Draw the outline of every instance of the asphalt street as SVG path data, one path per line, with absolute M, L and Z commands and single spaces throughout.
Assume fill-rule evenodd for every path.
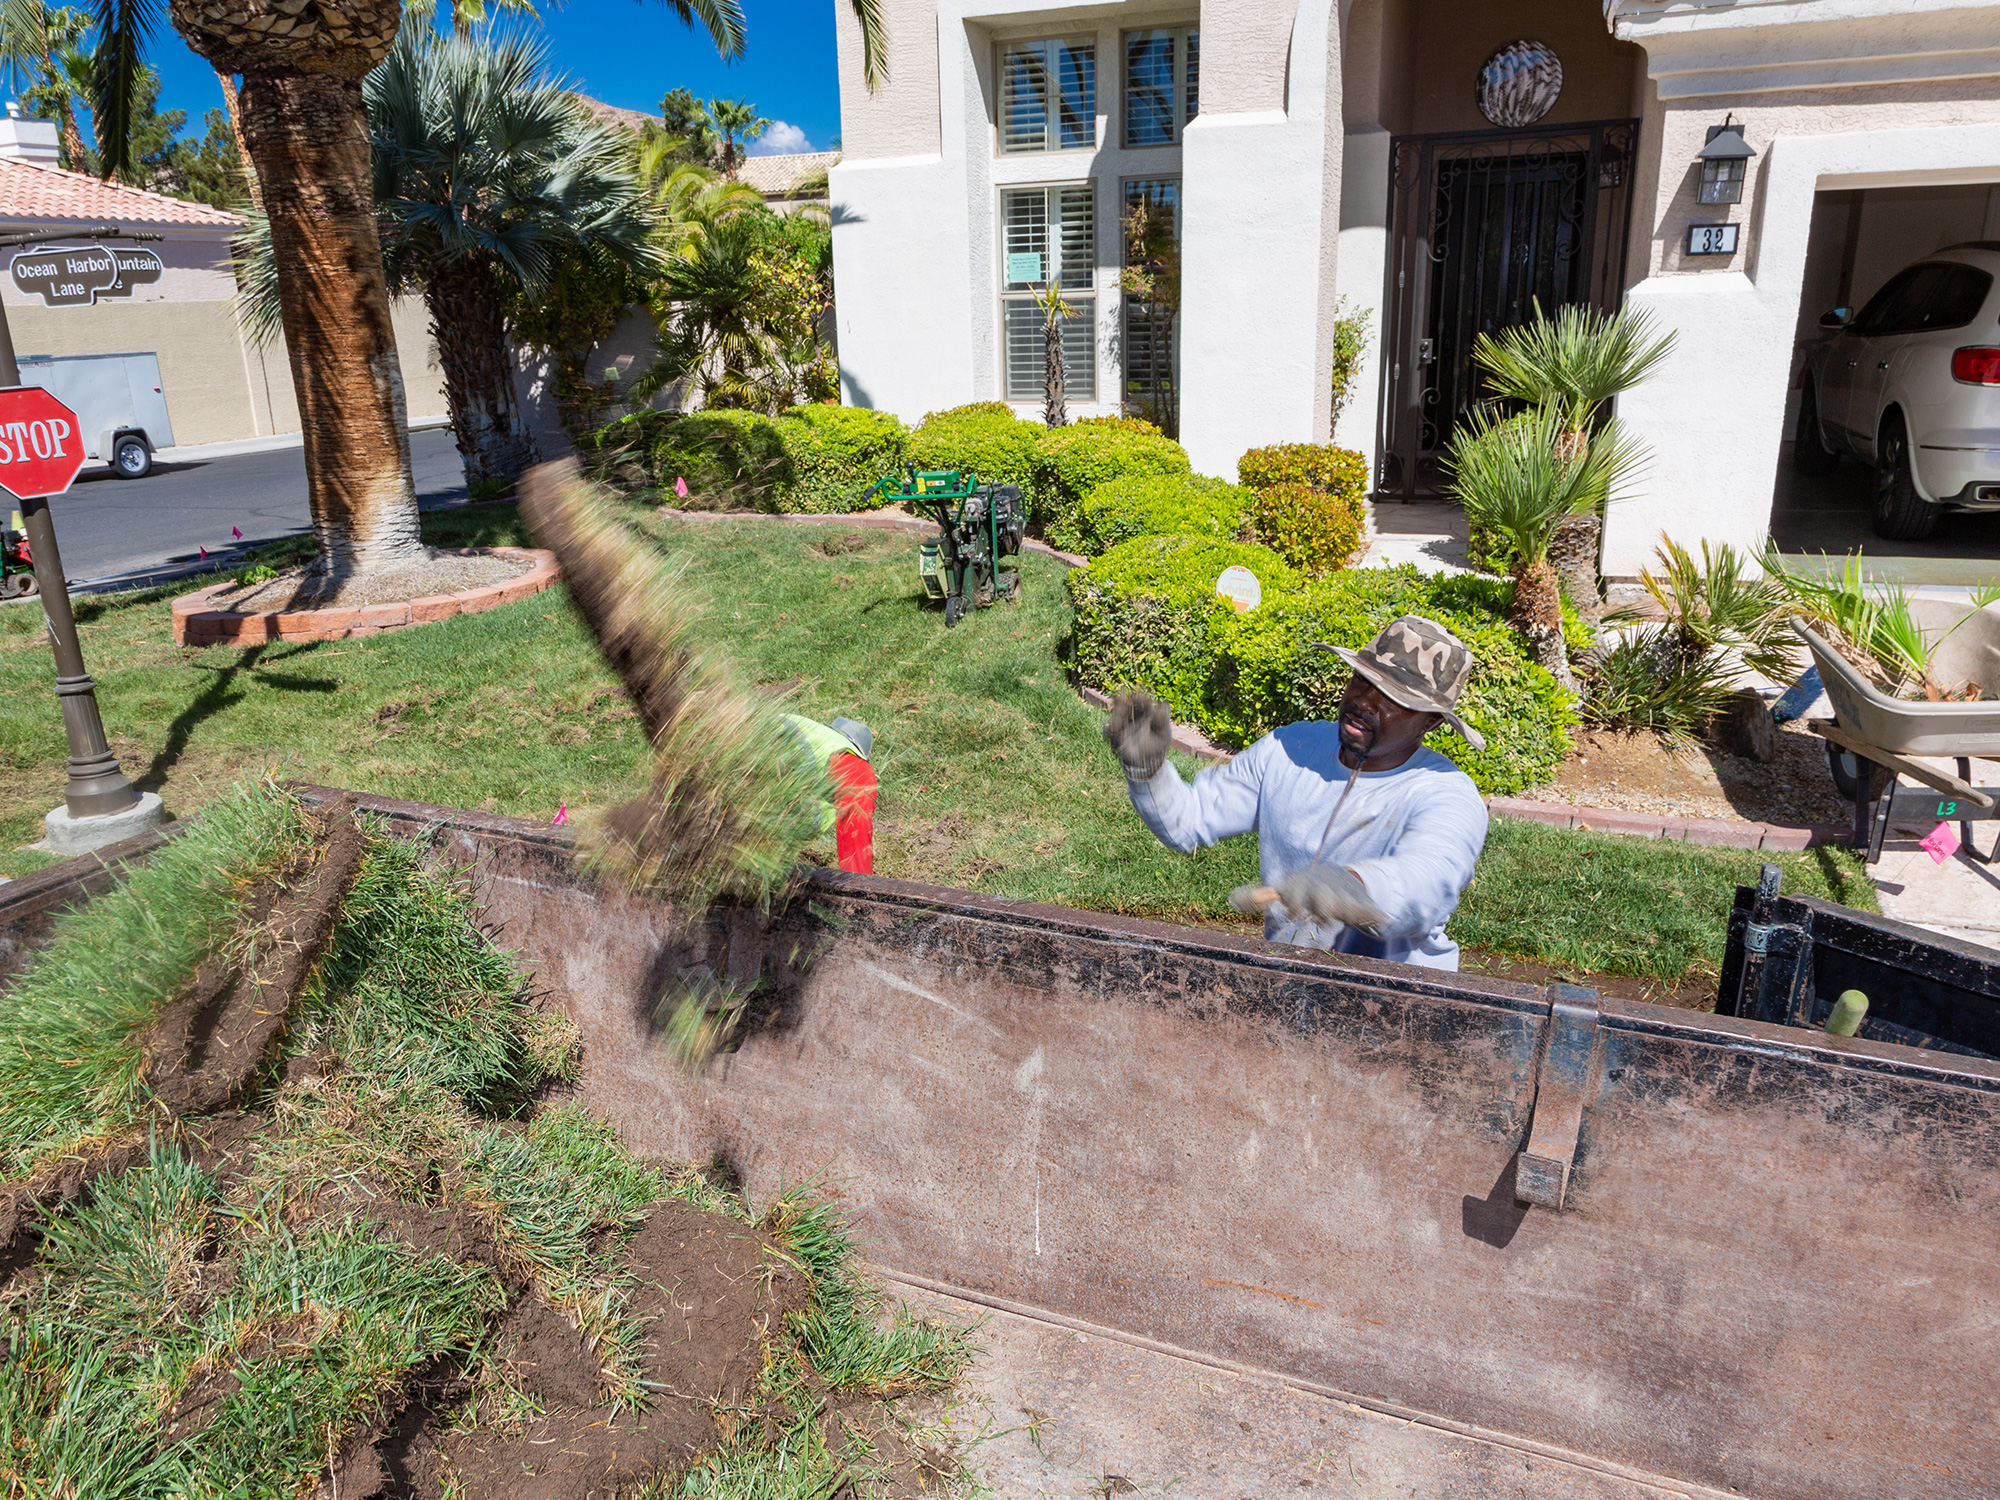
M 302 448 L 292 447 L 273 451 L 182 459 L 162 458 L 148 477 L 129 481 L 116 479 L 104 465 L 87 466 L 70 491 L 51 502 L 65 574 L 74 584 L 117 579 L 131 583 L 200 565 L 204 547 L 211 565 L 244 549 L 302 534 L 310 529 Z M 467 500 L 460 458 L 449 429 L 417 431 L 411 435 L 413 473 L 420 503 L 426 510 Z

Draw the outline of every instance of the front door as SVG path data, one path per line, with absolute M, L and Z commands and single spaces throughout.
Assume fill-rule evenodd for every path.
M 1393 143 L 1390 219 L 1392 240 L 1385 300 L 1384 394 L 1377 483 L 1380 492 L 1407 498 L 1440 492 L 1444 481 L 1440 462 L 1456 424 L 1485 393 L 1472 357 L 1476 339 L 1579 301 L 1614 310 L 1622 296 L 1632 164 L 1638 121 L 1608 121 L 1563 128 L 1402 137 Z

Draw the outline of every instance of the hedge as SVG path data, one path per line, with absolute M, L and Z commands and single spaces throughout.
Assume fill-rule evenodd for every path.
M 1322 444 L 1290 443 L 1247 450 L 1238 461 L 1238 481 L 1247 488 L 1260 489 L 1282 484 L 1301 484 L 1333 494 L 1350 494 L 1364 500 L 1369 488 L 1369 464 L 1360 452 Z
M 909 433 L 892 414 L 830 404 L 794 408 L 775 419 L 743 410 L 715 409 L 692 412 L 642 410 L 610 424 L 596 436 L 600 453 L 626 447 L 640 455 L 651 482 L 664 493 L 674 492 L 677 479 L 686 481 L 688 494 L 671 502 L 695 510 L 751 508 L 768 511 L 828 513 L 870 509 L 883 502 L 870 489 L 877 479 L 901 469 L 908 451 Z
M 831 403 L 796 407 L 784 413 L 777 424 L 793 466 L 793 484 L 778 500 L 786 512 L 835 513 L 874 509 L 884 501 L 872 488 L 883 476 L 900 476 L 909 449 L 909 432 L 893 414 Z
M 1220 480 L 1194 475 L 1161 475 L 1146 473 L 1118 478 L 1091 490 L 1080 507 L 1060 526 L 1051 530 L 1049 540 L 1059 548 L 1093 557 L 1136 536 L 1191 536 L 1214 540 L 1243 539 L 1251 493 Z
M 1248 518 L 1255 540 L 1270 547 L 1299 571 L 1315 577 L 1344 568 L 1361 543 L 1366 523 L 1364 501 L 1353 492 L 1331 493 L 1300 483 L 1278 483 L 1253 492 L 1248 504 Z
M 1432 577 L 1409 566 L 1342 571 L 1317 580 L 1302 580 L 1276 553 L 1256 545 L 1142 537 L 1115 547 L 1069 577 L 1076 612 L 1076 667 L 1084 682 L 1104 689 L 1144 686 L 1220 743 L 1241 746 L 1285 723 L 1333 716 L 1349 673 L 1345 663 L 1313 642 L 1361 647 L 1398 614 L 1417 613 L 1438 620 L 1467 643 L 1476 662 L 1459 710 L 1488 740 L 1480 752 L 1443 725 L 1426 740 L 1468 772 L 1486 795 L 1508 795 L 1552 776 L 1569 751 L 1576 718 L 1574 702 L 1528 654 L 1506 619 L 1512 584 L 1473 576 Z M 1213 595 L 1215 576 L 1232 561 L 1250 566 L 1263 583 L 1263 605 L 1240 615 Z
M 1085 496 L 1109 481 L 1132 474 L 1183 475 L 1192 471 L 1186 452 L 1178 443 L 1166 438 L 1093 423 L 1043 430 L 1032 461 L 1035 514 L 1045 535 L 1064 534 Z
M 1109 691 L 1141 686 L 1165 701 L 1179 720 L 1206 724 L 1204 703 L 1214 664 L 1210 634 L 1215 621 L 1233 610 L 1215 594 L 1215 581 L 1226 567 L 1242 564 L 1257 575 L 1266 597 L 1298 587 L 1294 573 L 1273 551 L 1254 544 L 1174 536 L 1143 536 L 1114 547 L 1066 577 L 1074 607 L 1074 663 L 1085 684 Z
M 1031 498 L 1033 486 L 1033 459 L 1040 436 L 1045 430 L 1041 424 L 1016 419 L 1001 403 L 979 403 L 929 415 L 909 436 L 908 461 L 920 470 L 974 470 L 981 482 L 1016 484 Z
M 791 488 L 797 470 L 779 423 L 758 413 L 721 409 L 688 412 L 641 410 L 606 426 L 598 435 L 599 450 L 631 447 L 640 455 L 653 484 L 663 491 L 673 491 L 677 480 L 685 480 L 689 495 L 673 502 L 687 509 L 712 510 L 743 508 L 777 510 L 777 497 Z

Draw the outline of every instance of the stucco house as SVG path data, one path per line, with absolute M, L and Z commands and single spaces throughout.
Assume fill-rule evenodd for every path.
M 838 5 L 844 153 L 831 175 L 839 342 L 847 400 L 915 417 L 958 402 L 999 398 L 1038 411 L 1042 355 L 1031 293 L 1053 274 L 1078 312 L 1064 339 L 1072 410 L 1115 412 L 1140 366 L 1119 289 L 1122 210 L 1144 195 L 1177 213 L 1183 258 L 1177 350 L 1182 439 L 1199 471 L 1230 476 L 1243 449 L 1272 441 L 1334 439 L 1370 454 L 1381 498 L 1435 494 L 1440 450 L 1472 390 L 1469 350 L 1475 333 L 1569 301 L 1645 306 L 1680 338 L 1662 372 L 1621 402 L 1621 414 L 1656 454 L 1637 495 L 1607 517 L 1603 571 L 1633 576 L 1661 534 L 1758 546 L 1767 531 L 1795 376 L 1827 307 L 1858 304 L 1907 262 L 1953 242 L 2000 236 L 2000 5 L 1953 0 L 1166 0 L 1034 5 L 1018 0 L 885 0 L 890 82 L 868 94 L 851 7 Z M 1328 432 L 1333 327 L 1338 299 L 1364 311 L 1374 336 L 1359 395 Z
M 186 445 L 295 433 L 301 428 L 283 339 L 260 343 L 248 336 L 237 314 L 232 242 L 244 226 L 238 215 L 61 169 L 57 164 L 57 125 L 21 117 L 10 108 L 0 120 L 0 233 L 45 233 L 48 246 L 82 245 L 78 232 L 103 226 L 161 236 L 151 247 L 165 263 L 160 280 L 87 305 L 53 306 L 17 288 L 4 269 L 15 252 L 0 253 L 0 304 L 4 304 L 14 347 L 21 356 L 133 352 L 156 353 L 176 442 Z M 398 299 L 393 314 L 410 420 L 433 421 L 446 413 L 443 382 L 420 299 Z

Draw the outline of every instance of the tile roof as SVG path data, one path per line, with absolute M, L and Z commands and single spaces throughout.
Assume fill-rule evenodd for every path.
M 50 166 L 0 157 L 0 222 L 58 222 L 92 225 L 166 224 L 235 229 L 243 227 L 243 218 L 225 211 Z
M 747 157 L 739 169 L 738 178 L 768 197 L 792 195 L 806 179 L 826 171 L 841 159 L 838 151 L 778 154 Z

